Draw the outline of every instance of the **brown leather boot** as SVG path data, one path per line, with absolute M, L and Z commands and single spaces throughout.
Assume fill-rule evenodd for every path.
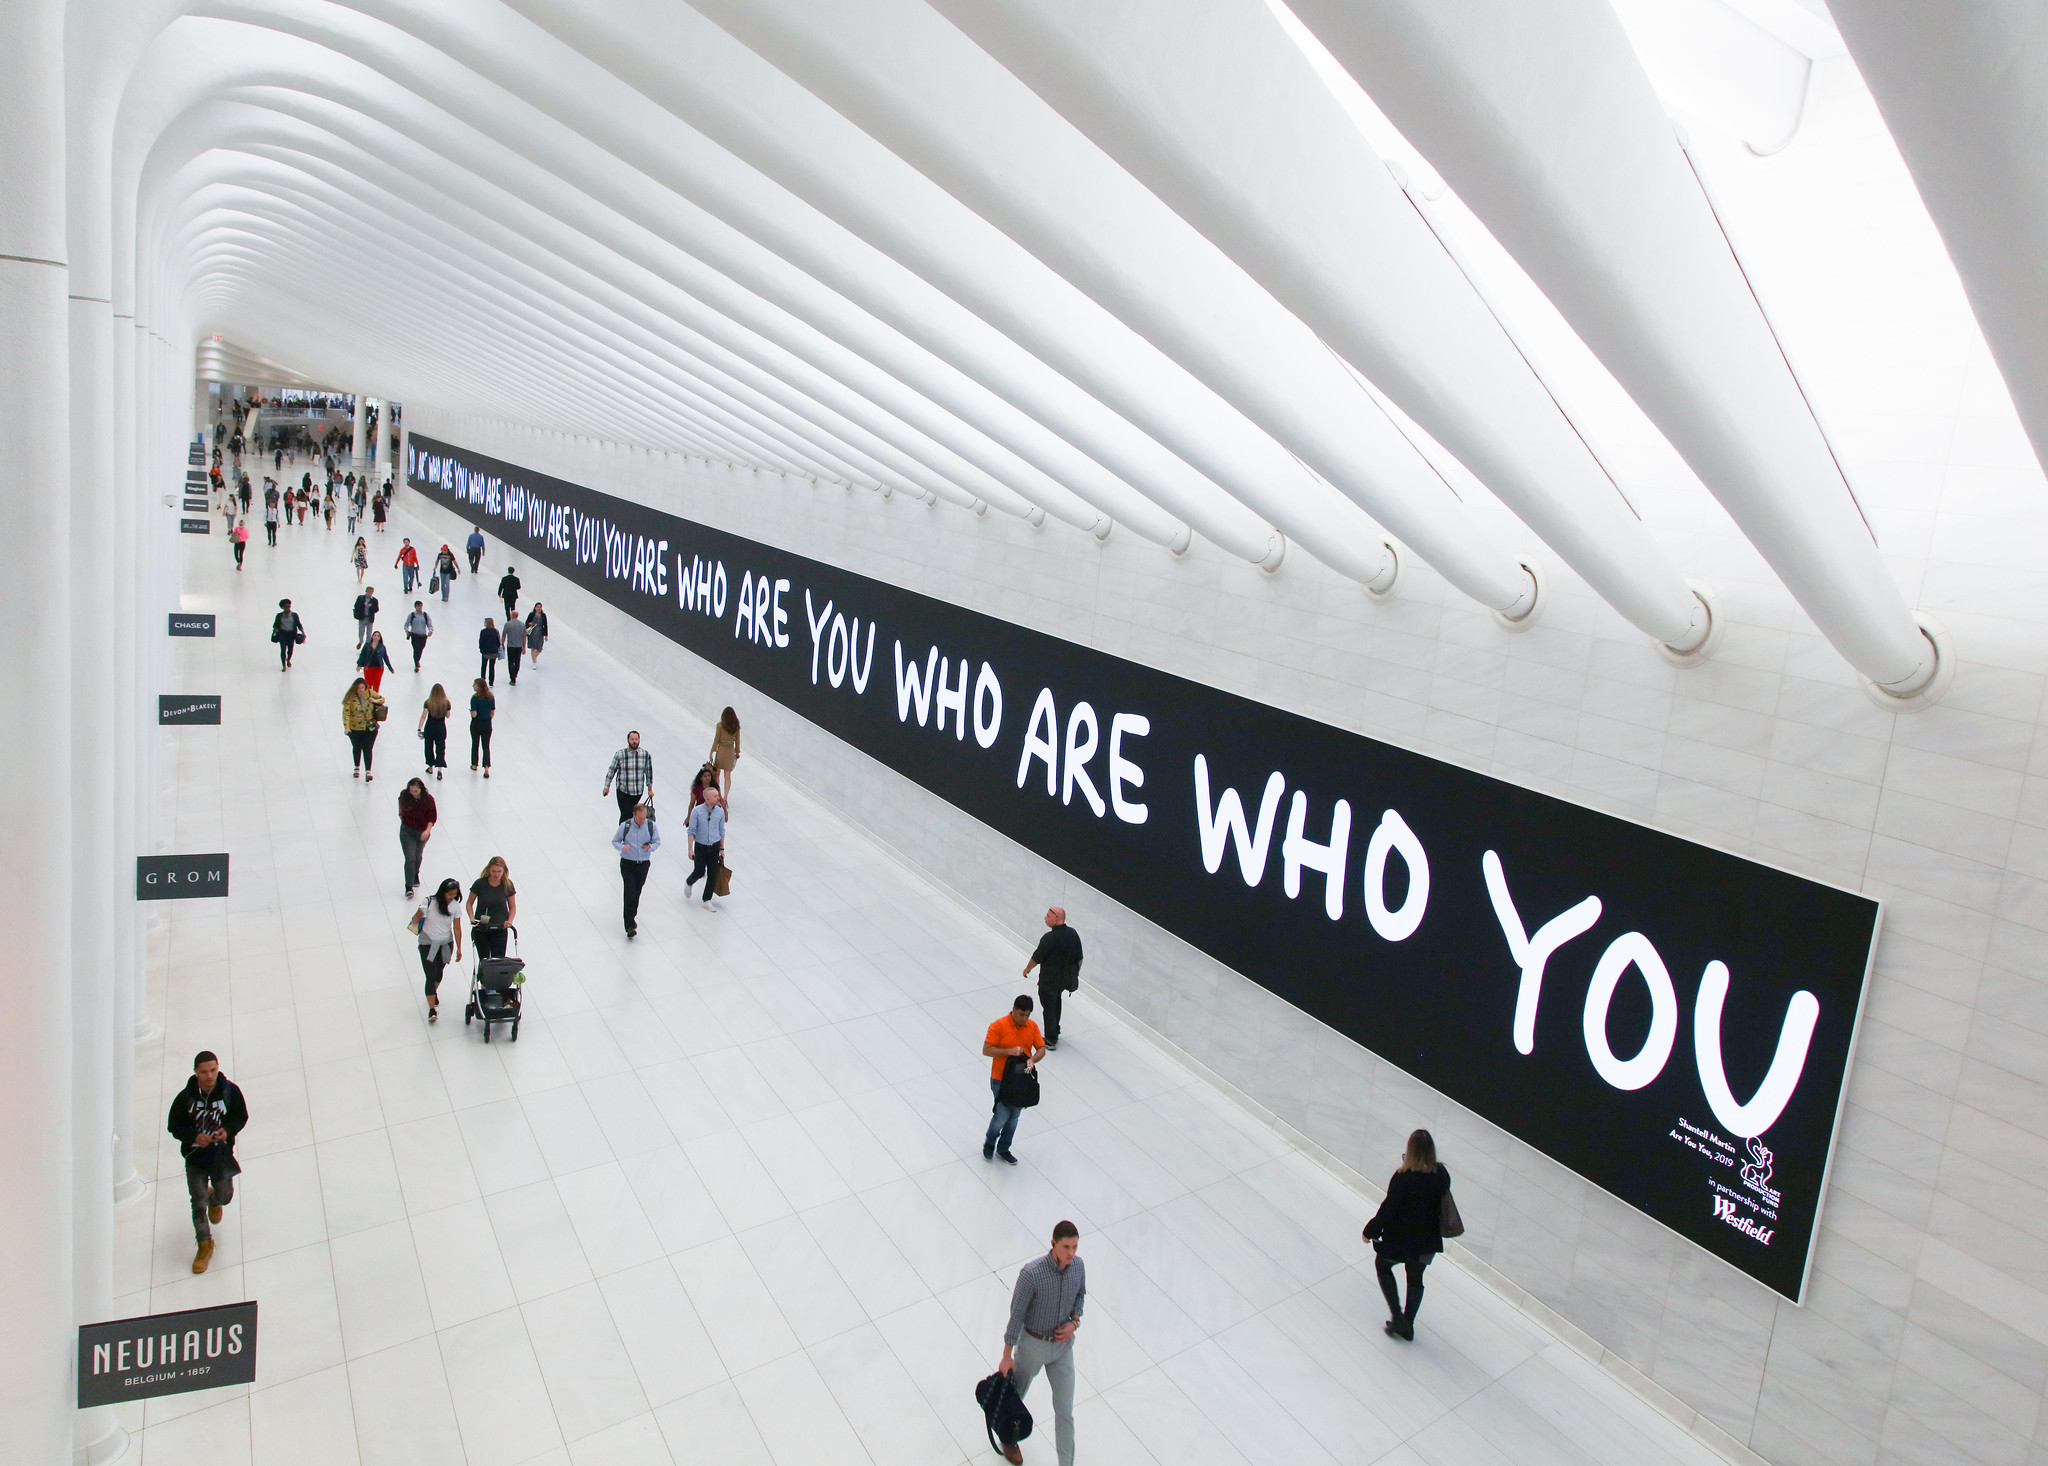
M 209 1219 L 212 1224 L 217 1224 L 221 1222 L 223 1213 L 223 1207 L 217 1203 L 209 1207 Z
M 1019 1446 L 1012 1441 L 1004 1444 L 1003 1454 L 1011 1466 L 1022 1466 L 1023 1455 Z
M 199 1244 L 192 1266 L 193 1273 L 202 1274 L 206 1272 L 214 1252 L 215 1244 L 210 1238 Z

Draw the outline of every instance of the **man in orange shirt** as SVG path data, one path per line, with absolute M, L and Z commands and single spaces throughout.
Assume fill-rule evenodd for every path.
M 1033 1000 L 1029 995 L 1018 995 L 1011 1011 L 988 1026 L 982 1054 L 992 1059 L 991 1090 L 995 1100 L 982 1151 L 985 1160 L 999 1156 L 1008 1164 L 1018 1163 L 1010 1147 L 1022 1110 L 1002 1103 L 1000 1096 L 1005 1066 L 1010 1057 L 1021 1057 L 1030 1068 L 1046 1054 L 1040 1027 L 1032 1020 Z

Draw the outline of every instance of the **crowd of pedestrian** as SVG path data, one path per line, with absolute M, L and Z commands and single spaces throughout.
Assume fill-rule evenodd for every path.
M 1088 1290 L 1078 1227 L 1063 1219 L 1053 1228 L 1048 1252 L 1023 1266 L 1016 1277 L 997 1370 L 976 1389 L 998 1449 L 1013 1464 L 1024 1460 L 1019 1440 L 1031 1429 L 1025 1398 L 1041 1373 L 1050 1382 L 1055 1455 L 1062 1466 L 1074 1462 L 1075 1337 L 1083 1319 Z M 983 1034 L 992 1106 L 980 1147 L 985 1162 L 1020 1165 L 1015 1145 L 1024 1112 L 1038 1104 L 1048 1058 L 1059 1051 L 1064 1001 L 1079 988 L 1084 946 L 1063 907 L 1051 906 L 1022 976 L 1036 976 L 1036 994 L 1021 992 Z M 1426 1267 L 1461 1228 L 1431 1134 L 1417 1129 L 1364 1232 L 1390 1315 L 1384 1329 L 1394 1340 L 1413 1341 Z M 214 1250 L 210 1231 L 234 1196 L 234 1140 L 249 1120 L 246 1102 L 210 1052 L 200 1052 L 191 1079 L 172 1103 L 168 1124 L 184 1155 L 197 1249 L 192 1271 L 204 1273 Z M 517 891 L 505 858 L 493 855 L 466 891 L 455 877 L 442 878 L 412 912 L 429 1023 L 438 1022 L 438 991 L 448 963 L 462 964 L 466 937 L 476 959 L 502 958 L 518 915 Z M 725 855 L 734 771 L 742 753 L 739 716 L 726 706 L 712 727 L 709 748 L 690 781 L 684 828 L 691 869 L 682 886 L 709 910 L 731 889 Z M 619 860 L 624 937 L 637 939 L 641 903 L 663 841 L 656 812 L 654 756 L 632 729 L 605 769 L 602 796 L 617 800 L 611 845 Z M 520 577 L 509 564 L 495 589 L 505 617 L 486 616 L 478 636 L 479 665 L 469 700 L 470 770 L 491 778 L 497 662 L 506 661 L 509 686 L 517 687 L 522 661 L 536 668 L 550 628 L 538 601 L 519 616 Z M 409 777 L 397 800 L 405 900 L 414 900 L 441 811 L 427 782 L 445 779 L 448 721 L 456 709 L 442 682 L 434 682 L 417 719 L 423 773 Z M 341 703 L 355 778 L 372 781 L 375 744 L 390 711 L 381 686 L 393 663 L 375 623 L 379 608 L 374 586 L 364 586 L 351 609 L 357 632 L 356 675 Z M 348 506 L 350 530 L 365 507 L 379 532 L 387 522 L 387 492 L 372 494 L 350 474 L 335 487 L 330 464 L 329 525 L 336 496 Z M 270 632 L 286 671 L 307 631 L 289 599 L 281 600 Z M 421 598 L 402 624 L 419 675 L 436 627 Z M 444 543 L 431 558 L 425 590 L 447 601 L 460 568 L 454 548 Z M 300 508 L 266 480 L 263 522 L 273 545 L 280 519 Z M 420 556 L 407 537 L 394 562 L 409 597 L 420 577 Z M 486 547 L 480 530 L 465 540 L 469 572 L 477 577 Z M 247 514 L 230 529 L 238 571 L 243 566 Z M 358 536 L 349 555 L 360 585 L 367 570 L 366 543 Z M 308 473 L 306 504 L 318 512 Z

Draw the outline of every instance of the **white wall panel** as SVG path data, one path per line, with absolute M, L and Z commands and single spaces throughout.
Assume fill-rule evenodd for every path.
M 2048 534 L 2048 489 L 1924 218 L 1901 216 L 1899 165 L 1868 165 L 1874 113 L 1836 62 L 1799 149 L 1720 180 L 1759 227 L 1742 242 L 1769 305 L 1784 299 L 1804 372 L 1902 585 L 1957 632 L 1964 668 L 1943 704 L 1905 716 L 1880 710 L 1663 445 L 1620 409 L 1595 413 L 1599 448 L 1677 559 L 1723 578 L 1734 624 L 1713 662 L 1680 672 L 1567 574 L 1546 623 L 1515 637 L 1423 568 L 1383 605 L 1307 558 L 1270 578 L 1203 543 L 1178 562 L 1135 540 L 1109 541 L 642 453 L 628 455 L 423 404 L 407 409 L 410 428 L 1581 802 L 1884 898 L 1888 909 L 1807 1307 L 1793 1308 L 1337 1035 L 839 743 L 565 584 L 533 585 L 561 628 L 590 632 L 706 715 L 732 700 L 746 717 L 750 745 L 1025 940 L 1049 899 L 1061 899 L 1090 941 L 1087 981 L 1344 1162 L 1377 1179 L 1413 1125 L 1432 1126 L 1459 1176 L 1473 1254 L 1711 1423 L 1772 1461 L 2028 1461 L 2048 1380 L 2048 1084 L 2048 625 L 2031 556 Z M 1923 304 L 1877 314 L 1872 297 Z

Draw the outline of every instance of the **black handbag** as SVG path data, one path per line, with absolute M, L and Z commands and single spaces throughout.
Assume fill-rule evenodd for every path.
M 1465 1225 L 1451 1192 L 1447 1188 L 1440 1201 L 1440 1233 L 1443 1238 L 1450 1239 L 1462 1236 L 1465 1231 Z
M 1030 1412 L 1018 1394 L 1011 1376 L 999 1371 L 979 1382 L 975 1388 L 975 1397 L 984 1414 L 985 1425 L 992 1447 L 1001 1455 L 1005 1443 L 1019 1442 L 1029 1437 L 1034 1426 Z
M 997 1102 L 1020 1110 L 1038 1105 L 1040 1101 L 1040 1086 L 1038 1076 L 1022 1056 L 1012 1055 L 1006 1059 L 1004 1074 L 999 1086 Z

